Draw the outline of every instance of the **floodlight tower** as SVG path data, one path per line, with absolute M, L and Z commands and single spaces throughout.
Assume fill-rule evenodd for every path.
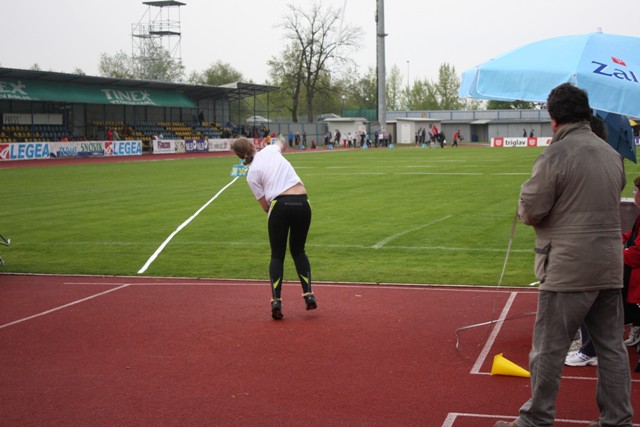
M 377 104 L 378 114 L 378 120 L 381 132 L 385 133 L 385 139 L 386 137 L 386 83 L 385 38 L 388 35 L 385 33 L 384 18 L 384 0 L 377 0 L 376 21 L 377 26 L 376 30 L 377 48 L 377 94 L 378 100 Z
M 137 24 L 132 24 L 132 58 L 143 63 L 153 62 L 158 59 L 163 49 L 169 53 L 170 59 L 177 61 L 181 61 L 181 37 L 180 6 L 185 6 L 187 3 L 171 0 L 161 0 L 143 2 L 144 5 L 148 6 L 145 13 Z

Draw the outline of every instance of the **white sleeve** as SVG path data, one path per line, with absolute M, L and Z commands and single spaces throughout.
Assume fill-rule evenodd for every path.
M 264 189 L 259 179 L 257 171 L 254 171 L 254 173 L 251 173 L 251 168 L 247 176 L 247 180 L 248 184 L 256 199 L 257 200 L 265 196 Z

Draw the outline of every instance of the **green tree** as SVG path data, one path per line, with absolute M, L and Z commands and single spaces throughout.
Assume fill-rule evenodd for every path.
M 403 102 L 403 96 L 406 100 L 406 89 L 403 90 L 403 76 L 398 66 L 394 64 L 391 68 L 390 72 L 387 73 L 386 80 L 386 87 L 385 89 L 387 110 L 399 110 Z
M 436 110 L 440 109 L 437 92 L 435 86 L 427 79 L 422 80 L 417 78 L 412 84 L 409 91 L 406 95 L 405 100 L 405 108 L 408 110 Z
M 353 83 L 351 84 L 348 92 L 349 98 L 348 104 L 349 108 L 366 109 L 375 109 L 377 106 L 377 74 L 374 67 L 369 67 L 366 73 L 362 76 L 358 75 L 355 66 L 353 70 L 348 70 L 348 75 L 353 76 Z
M 133 79 L 136 77 L 133 69 L 133 61 L 131 56 L 122 51 L 118 51 L 115 55 L 109 55 L 105 53 L 101 54 L 98 67 L 98 71 L 101 76 L 122 79 Z
M 282 58 L 272 58 L 268 60 L 269 74 L 272 84 L 280 87 L 273 100 L 275 105 L 282 109 L 289 111 L 292 122 L 298 122 L 299 104 L 301 99 L 302 87 L 302 66 L 301 53 L 298 47 L 295 43 L 291 43 L 281 54 Z
M 460 79 L 456 73 L 455 67 L 447 63 L 442 63 L 439 69 L 439 76 L 438 81 L 433 85 L 438 99 L 439 109 L 444 110 L 459 110 L 464 104 L 458 96 L 458 93 L 460 85 Z
M 235 82 L 242 81 L 244 78 L 242 73 L 234 68 L 228 63 L 223 63 L 222 61 L 218 60 L 206 69 L 201 72 L 192 72 L 187 80 L 189 83 L 199 85 L 205 85 L 218 86 Z
M 522 101 L 517 100 L 512 102 L 504 101 L 488 100 L 486 108 L 489 110 L 501 110 L 518 109 L 516 110 L 523 109 L 535 109 L 536 104 L 532 102 Z
M 126 79 L 153 80 L 167 82 L 179 82 L 183 80 L 184 72 L 184 67 L 181 61 L 171 58 L 170 53 L 166 49 L 151 42 L 148 42 L 143 45 L 139 56 L 135 57 L 129 55 L 122 51 L 118 52 L 112 56 L 102 52 L 98 68 L 100 76 Z

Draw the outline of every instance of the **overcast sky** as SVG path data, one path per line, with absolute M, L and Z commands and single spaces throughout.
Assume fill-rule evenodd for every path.
M 385 5 L 386 55 L 387 70 L 394 65 L 399 67 L 404 78 L 437 80 L 439 66 L 445 62 L 453 65 L 458 73 L 513 48 L 541 39 L 563 35 L 595 32 L 600 28 L 607 33 L 640 36 L 639 16 L 632 0 L 437 0 L 386 0 Z M 42 70 L 72 72 L 78 67 L 89 75 L 98 75 L 98 66 L 101 53 L 112 55 L 120 51 L 132 54 L 132 25 L 141 21 L 148 22 L 148 7 L 140 0 L 24 0 L 16 1 L 2 0 L 2 24 L 0 28 L 0 67 L 30 69 L 36 62 Z M 266 61 L 281 52 L 285 43 L 282 29 L 277 27 L 292 0 L 181 0 L 187 5 L 172 10 L 171 17 L 181 23 L 181 56 L 187 72 L 202 71 L 220 59 L 245 75 L 245 81 L 264 83 L 268 76 Z M 376 0 L 324 0 L 322 4 L 344 9 L 343 26 L 358 26 L 362 28 L 361 49 L 352 54 L 361 75 L 376 64 Z M 307 1 L 296 0 L 295 4 L 308 5 Z

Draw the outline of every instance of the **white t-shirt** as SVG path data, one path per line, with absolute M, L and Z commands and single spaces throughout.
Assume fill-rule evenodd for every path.
M 269 205 L 273 199 L 286 190 L 302 182 L 289 162 L 282 156 L 280 147 L 275 144 L 267 146 L 256 154 L 249 168 L 247 176 L 247 181 L 257 201 L 264 196 Z

